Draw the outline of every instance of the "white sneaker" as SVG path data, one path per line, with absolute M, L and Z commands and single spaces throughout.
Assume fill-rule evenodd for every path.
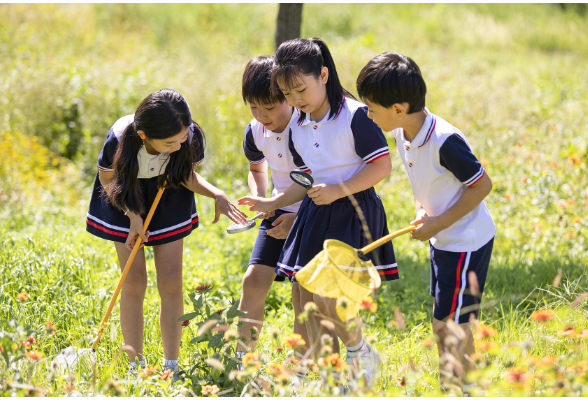
M 348 352 L 346 363 L 356 369 L 356 365 L 353 360 L 356 360 L 359 371 L 365 370 L 364 379 L 366 386 L 371 386 L 375 381 L 379 373 L 380 361 L 380 357 L 376 350 L 372 348 L 366 343 L 363 349 L 359 351 L 350 353 Z

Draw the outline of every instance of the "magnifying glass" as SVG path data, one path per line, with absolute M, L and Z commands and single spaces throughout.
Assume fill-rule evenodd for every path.
M 297 170 L 294 170 L 290 172 L 290 176 L 293 181 L 309 190 L 312 186 L 314 182 L 314 180 L 311 175 L 305 172 Z
M 260 213 L 253 217 L 247 220 L 246 219 L 246 224 L 233 224 L 226 228 L 227 233 L 232 234 L 243 232 L 252 229 L 256 224 L 255 220 L 263 216 L 265 212 L 260 212 Z

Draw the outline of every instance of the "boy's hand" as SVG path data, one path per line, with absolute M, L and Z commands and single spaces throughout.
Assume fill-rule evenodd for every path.
M 267 219 L 271 218 L 275 215 L 275 211 L 271 211 L 269 212 L 265 212 L 263 216 L 262 217 L 263 219 Z
M 423 241 L 427 241 L 441 231 L 447 228 L 440 217 L 429 217 L 425 213 L 420 216 L 417 213 L 417 218 L 409 224 L 416 226 L 420 224 L 415 230 L 411 232 L 411 237 L 418 240 Z
M 294 220 L 296 216 L 296 213 L 286 213 L 288 214 L 283 214 L 276 219 L 271 225 L 275 227 L 266 231 L 268 235 L 277 239 L 285 239 L 288 235 L 293 224 Z
M 237 205 L 245 205 L 249 206 L 249 211 L 266 212 L 270 212 L 275 210 L 272 204 L 272 198 L 264 198 L 257 196 L 249 195 L 251 196 L 245 196 L 237 200 Z
M 318 205 L 327 205 L 345 196 L 340 186 L 333 184 L 319 184 L 312 187 L 307 193 L 310 198 Z

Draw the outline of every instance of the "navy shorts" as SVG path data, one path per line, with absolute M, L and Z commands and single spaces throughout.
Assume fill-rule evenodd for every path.
M 482 294 L 484 288 L 493 246 L 494 237 L 477 251 L 467 252 L 453 252 L 440 250 L 430 246 L 431 267 L 430 272 L 430 295 L 435 297 L 434 319 L 445 321 L 450 318 L 457 323 L 464 323 L 468 322 L 472 313 L 477 317 Z M 479 287 L 477 296 L 471 294 L 468 272 L 475 272 Z
M 286 240 L 287 239 L 277 239 L 267 234 L 266 231 L 273 228 L 272 223 L 280 216 L 284 214 L 289 214 L 290 212 L 282 210 L 276 210 L 274 216 L 270 218 L 262 220 L 259 227 L 258 235 L 255 242 L 250 259 L 249 264 L 257 264 L 266 265 L 274 269 L 277 267 L 278 261 Z M 275 281 L 283 281 L 286 279 L 282 276 L 278 275 L 275 279 Z

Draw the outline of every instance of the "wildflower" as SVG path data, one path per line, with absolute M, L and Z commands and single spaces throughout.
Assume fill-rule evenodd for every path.
M 215 312 L 219 315 L 220 315 L 226 310 L 224 309 L 220 309 Z
M 189 325 L 190 321 L 191 320 L 187 319 L 183 321 L 181 325 L 183 326 L 181 327 L 185 327 Z
M 569 231 L 564 234 L 564 238 L 567 239 L 571 238 L 575 233 L 575 231 L 571 230 L 573 231 Z
M 278 376 L 283 373 L 285 373 L 285 369 L 281 364 L 273 362 L 274 363 L 270 363 L 266 368 L 266 371 L 269 375 L 274 376 Z
M 374 344 L 377 340 L 377 335 L 370 335 L 366 337 L 366 340 L 369 345 Z
M 500 346 L 495 342 L 477 341 L 475 343 L 476 350 L 477 349 L 482 352 L 491 351 L 496 349 Z
M 538 357 L 534 356 L 530 355 L 532 356 L 528 356 L 524 359 L 524 363 L 528 365 L 528 366 L 532 366 L 537 365 L 540 359 Z
M 296 364 L 296 365 L 300 364 L 300 361 L 292 357 L 289 357 L 284 360 L 285 365 L 286 364 Z
M 32 345 L 37 343 L 33 335 L 30 335 L 28 338 L 23 341 L 23 345 L 27 350 L 31 348 L 31 344 Z
M 17 300 L 22 302 L 27 300 L 29 296 L 28 293 L 24 292 L 17 294 Z
M 497 331 L 493 328 L 491 327 L 486 325 L 480 324 L 474 331 L 473 333 L 475 338 L 479 340 L 480 340 L 487 337 L 493 337 L 497 336 Z
M 158 372 L 156 367 L 146 367 L 146 368 L 139 372 L 138 375 L 139 377 L 144 378 L 148 377 Z
M 566 209 L 568 208 L 568 204 L 566 203 L 559 203 L 558 202 L 557 207 L 562 209 Z
M 507 380 L 514 383 L 523 383 L 527 379 L 527 375 L 519 369 L 508 369 L 503 373 L 503 377 Z
M 583 218 L 578 216 L 579 217 L 575 217 L 572 219 L 572 223 L 575 224 L 579 223 L 583 221 Z
M 513 196 L 510 194 L 506 194 L 505 193 L 504 198 L 509 201 L 512 200 Z
M 432 338 L 427 338 L 423 340 L 422 339 L 421 344 L 425 347 L 430 348 L 434 346 L 435 342 Z
M 40 360 L 42 359 L 44 355 L 42 352 L 32 351 L 30 352 L 25 352 L 25 356 L 30 359 L 35 360 Z
M 583 331 L 575 336 L 575 337 L 579 339 L 583 339 L 588 337 L 588 330 L 581 330 Z
M 367 296 L 367 298 L 361 301 L 360 305 L 361 307 L 369 309 L 370 312 L 375 313 L 377 310 L 377 303 L 374 303 L 372 298 L 369 296 Z
M 105 386 L 106 390 L 111 390 L 115 392 L 116 394 L 121 395 L 124 393 L 124 389 L 119 385 L 118 384 L 115 380 L 110 378 L 111 379 L 108 379 Z
M 404 387 L 406 384 L 405 378 L 403 377 L 399 379 L 399 382 L 402 387 Z
M 575 200 L 573 199 L 567 199 L 566 202 L 568 205 L 571 205 L 575 203 Z
M 338 353 L 334 353 L 327 357 L 326 360 L 329 366 L 335 368 L 337 372 L 341 371 L 343 367 L 343 362 L 340 357 Z
M 576 336 L 576 333 L 573 327 L 572 326 L 568 326 L 563 329 L 564 330 L 558 331 L 557 335 L 560 337 L 565 336 L 572 338 Z
M 242 357 L 242 362 L 245 367 L 249 367 L 250 366 L 259 368 L 260 366 L 258 353 L 247 353 Z
M 17 343 L 13 343 L 12 345 L 12 349 L 15 350 L 17 350 L 19 346 Z
M 319 311 L 317 305 L 313 302 L 307 302 L 304 307 L 304 311 L 308 313 L 310 315 L 312 315 L 318 312 Z
M 172 370 L 170 369 L 168 369 L 160 375 L 160 378 L 164 380 L 168 379 L 172 374 Z
M 63 388 L 63 391 L 66 392 L 71 392 L 75 390 L 75 386 L 72 384 L 68 384 L 66 383 Z
M 50 334 L 55 335 L 56 331 L 57 328 L 53 325 L 52 321 L 49 321 L 44 324 L 45 328 L 47 334 Z
M 333 348 L 331 346 L 327 345 L 323 345 L 320 351 L 320 354 L 325 357 L 332 353 L 333 352 Z
M 540 322 L 546 322 L 550 320 L 555 317 L 555 313 L 552 309 L 548 309 L 546 310 L 539 310 L 532 313 L 531 318 L 532 320 Z
M 224 336 L 224 340 L 227 342 L 231 342 L 237 339 L 238 336 L 236 332 L 231 329 L 229 329 L 225 331 Z
M 579 165 L 582 164 L 582 160 L 579 156 L 575 155 L 570 155 L 568 158 L 568 160 L 572 163 Z
M 554 365 L 557 360 L 557 356 L 553 356 L 549 357 L 545 357 L 540 360 L 539 359 L 538 365 L 541 366 L 550 366 Z
M 296 346 L 304 346 L 306 343 L 304 339 L 303 340 L 300 334 L 294 334 L 290 336 L 285 338 L 284 337 L 284 341 L 289 345 L 293 347 Z
M 489 161 L 481 157 L 480 156 L 479 160 L 482 166 L 485 167 L 485 166 L 489 165 Z
M 274 346 L 273 350 L 279 352 L 280 352 L 284 350 L 283 346 L 279 345 L 275 347 Z
M 344 296 L 337 299 L 337 306 L 343 309 L 347 309 L 348 305 L 349 305 L 347 297 Z
M 277 340 L 279 337 L 280 332 L 279 329 L 274 327 L 270 331 L 270 336 L 275 340 Z
M 282 373 L 278 375 L 275 380 L 280 384 L 282 385 L 286 385 L 289 383 L 290 379 L 289 375 L 285 373 Z
M 219 387 L 218 389 L 217 385 L 206 385 L 202 387 L 202 391 L 201 389 L 203 395 L 208 395 L 215 394 L 219 392 Z
M 209 292 L 211 290 L 212 286 L 211 284 L 202 284 L 198 286 L 195 289 L 197 293 L 202 294 Z
M 3 352 L 3 348 L 0 344 L 0 353 Z

